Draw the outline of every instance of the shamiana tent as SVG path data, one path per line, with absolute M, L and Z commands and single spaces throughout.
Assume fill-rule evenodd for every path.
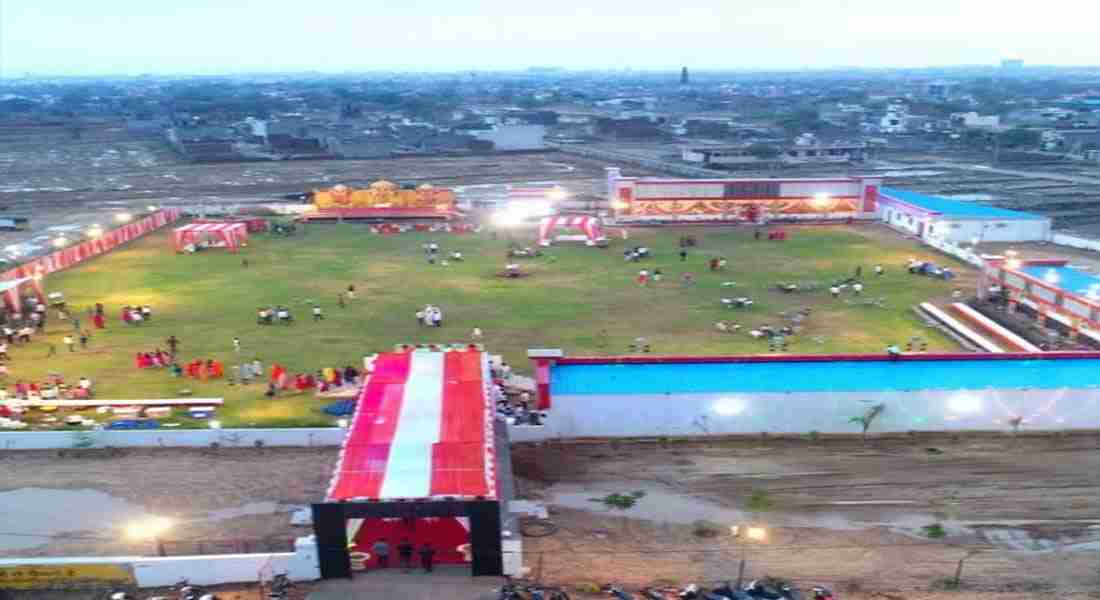
M 182 252 L 187 246 L 207 243 L 215 247 L 224 247 L 232 252 L 236 252 L 248 240 L 248 233 L 246 224 L 242 222 L 209 222 L 207 223 L 193 223 L 177 228 L 173 231 L 173 243 L 177 252 Z
M 358 398 L 358 406 L 343 446 L 327 496 L 329 502 L 387 500 L 429 502 L 445 498 L 497 498 L 496 465 L 487 355 L 477 350 L 437 351 L 419 349 L 408 352 L 381 353 L 373 362 L 373 369 Z M 415 519 L 349 519 L 349 538 L 356 550 L 367 553 L 374 542 L 385 537 L 393 544 L 404 538 L 418 546 L 427 541 L 437 549 L 438 563 L 469 563 L 469 523 L 463 516 Z
M 23 304 L 21 290 L 30 287 L 40 302 L 45 302 L 46 298 L 43 292 L 40 279 L 33 277 L 24 277 L 16 279 L 0 281 L 0 292 L 3 296 L 4 305 L 11 311 L 16 312 L 22 312 L 22 308 Z

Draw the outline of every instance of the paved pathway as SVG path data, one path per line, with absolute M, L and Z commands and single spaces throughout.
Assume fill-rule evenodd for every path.
M 472 578 L 467 567 L 441 567 L 429 575 L 418 570 L 407 574 L 398 569 L 363 573 L 358 573 L 352 580 L 332 580 L 321 582 L 315 585 L 307 600 L 494 600 L 498 597 L 496 591 L 504 582 L 503 578 L 485 577 Z

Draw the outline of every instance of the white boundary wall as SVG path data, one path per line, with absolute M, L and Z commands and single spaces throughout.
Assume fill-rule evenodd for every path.
M 116 564 L 128 566 L 132 570 L 138 587 L 143 588 L 173 586 L 183 578 L 196 585 L 212 585 L 228 583 L 257 582 L 262 570 L 269 577 L 275 573 L 287 573 L 290 579 L 296 581 L 311 581 L 321 578 L 315 540 L 310 536 L 296 539 L 294 552 L 220 555 L 205 555 L 178 557 L 150 557 L 132 556 L 110 557 L 70 557 L 23 559 L 0 558 L 0 566 L 57 566 L 87 564 Z
M 347 430 L 338 427 L 328 428 L 245 429 L 162 429 L 142 431 L 91 430 L 87 431 L 11 432 L 0 432 L 0 450 L 24 450 L 123 447 L 208 447 L 215 442 L 224 447 L 250 447 L 261 441 L 265 447 L 295 447 L 340 446 Z
M 849 420 L 863 415 L 869 407 L 882 403 L 885 409 L 870 428 L 872 433 L 919 431 L 1011 431 L 1010 418 L 1023 416 L 1021 431 L 1052 431 L 1100 428 L 1100 389 L 984 389 L 966 390 L 925 390 L 870 392 L 743 393 L 604 395 L 553 395 L 552 408 L 543 426 L 511 426 L 509 430 L 512 442 L 537 441 L 562 438 L 687 436 L 770 433 L 783 434 L 803 434 L 814 431 L 824 434 L 859 434 L 860 428 Z
M 1100 251 L 1100 240 L 1087 239 L 1067 234 L 1057 233 L 1053 233 L 1050 240 L 1053 244 L 1096 251 Z

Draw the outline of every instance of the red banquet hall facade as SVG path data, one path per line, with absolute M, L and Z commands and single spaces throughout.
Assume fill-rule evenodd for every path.
M 609 202 L 616 221 L 624 223 L 689 222 L 738 222 L 761 223 L 771 221 L 806 222 L 875 218 L 881 178 L 873 177 L 703 179 L 680 179 L 624 177 L 619 168 L 608 168 L 607 187 Z
M 490 381 L 488 356 L 475 347 L 455 350 L 414 349 L 380 354 L 373 360 L 370 377 L 358 396 L 355 414 L 348 430 L 325 502 L 312 506 L 323 578 L 349 576 L 352 571 L 374 568 L 377 562 L 370 549 L 374 543 L 384 538 L 393 547 L 406 539 L 418 548 L 428 542 L 436 551 L 436 563 L 470 565 L 475 576 L 502 574 L 501 507 L 498 485 L 493 409 L 489 394 Z

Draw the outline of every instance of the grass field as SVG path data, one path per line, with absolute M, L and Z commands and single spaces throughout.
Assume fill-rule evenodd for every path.
M 166 233 L 158 233 L 114 253 L 47 279 L 48 291 L 62 291 L 80 315 L 96 301 L 107 305 L 108 329 L 94 334 L 88 350 L 70 355 L 59 342 L 69 326 L 55 320 L 30 346 L 14 348 L 11 379 L 42 379 L 49 371 L 93 378 L 100 398 L 149 398 L 175 396 L 186 386 L 197 396 L 226 397 L 227 404 L 219 417 L 226 426 L 327 424 L 333 421 L 318 410 L 326 402 L 305 396 L 265 399 L 260 386 L 229 386 L 225 381 L 199 382 L 171 378 L 166 372 L 134 369 L 133 354 L 162 346 L 169 334 L 179 337 L 181 361 L 212 357 L 236 365 L 231 338 L 243 340 L 242 358 L 282 363 L 291 373 L 359 362 L 365 354 L 391 349 L 396 342 L 466 342 L 473 326 L 483 328 L 487 349 L 501 354 L 521 372 L 528 369 L 524 351 L 533 347 L 561 347 L 569 354 L 623 354 L 635 337 L 646 336 L 657 354 L 765 353 L 769 344 L 742 334 L 718 333 L 713 323 L 723 319 L 751 326 L 787 324 L 778 313 L 807 306 L 814 309 L 801 334 L 790 338 L 789 353 L 882 352 L 889 343 L 904 344 L 913 334 L 926 337 L 930 350 L 956 349 L 954 343 L 924 326 L 909 310 L 915 303 L 972 287 L 970 273 L 952 283 L 909 275 L 902 266 L 910 255 L 944 261 L 878 228 L 792 228 L 787 242 L 753 241 L 751 231 L 691 228 L 700 243 L 682 264 L 675 244 L 685 229 L 636 230 L 628 243 L 617 239 L 605 250 L 563 245 L 523 264 L 532 276 L 510 281 L 494 276 L 504 266 L 507 241 L 486 235 L 373 235 L 356 225 L 314 225 L 295 239 L 257 236 L 240 256 L 213 250 L 196 255 L 173 254 Z M 833 300 L 825 289 L 830 281 L 850 274 L 861 264 L 867 282 L 864 298 L 885 298 L 885 308 L 862 305 L 849 294 Z M 291 305 L 298 322 L 291 326 L 256 326 L 255 311 L 259 305 Z M 468 260 L 446 266 L 426 264 L 420 246 L 431 238 L 446 251 L 461 250 Z M 152 304 L 154 320 L 141 326 L 125 326 L 117 316 L 122 304 Z M 443 328 L 421 328 L 413 314 L 427 302 L 441 306 L 445 317 Z M 773 289 L 780 281 L 817 281 L 825 285 L 818 293 L 784 294 Z M 640 264 L 624 262 L 621 249 L 627 244 L 650 246 L 655 258 Z M 665 281 L 640 289 L 633 280 L 639 268 L 662 268 Z M 756 305 L 747 311 L 723 308 L 720 297 L 751 297 Z M 353 283 L 360 296 L 345 309 L 337 307 L 337 295 Z M 729 258 L 727 272 L 709 273 L 703 265 L 712 255 Z M 320 301 L 327 318 L 317 324 L 310 320 L 309 303 Z M 680 275 L 687 270 L 697 275 L 696 286 L 681 287 Z M 869 273 L 876 262 L 887 266 L 887 274 L 879 279 Z M 57 347 L 57 356 L 47 357 L 50 342 Z

